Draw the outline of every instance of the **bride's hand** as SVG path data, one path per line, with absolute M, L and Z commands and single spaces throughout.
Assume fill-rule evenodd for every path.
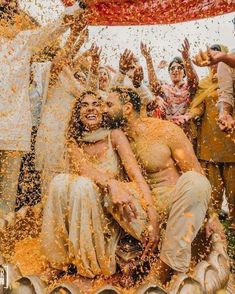
M 110 193 L 112 198 L 112 202 L 114 206 L 114 212 L 116 212 L 120 215 L 121 219 L 126 221 L 129 222 L 137 217 L 137 213 L 136 209 L 134 205 L 132 196 L 129 191 L 128 191 L 122 187 L 121 183 L 115 180 L 111 180 L 108 186 L 109 193 Z

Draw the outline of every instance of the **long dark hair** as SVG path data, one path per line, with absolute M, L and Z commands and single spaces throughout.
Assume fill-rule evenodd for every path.
M 82 134 L 85 130 L 85 128 L 80 119 L 80 115 L 81 103 L 84 98 L 88 95 L 93 95 L 91 96 L 97 97 L 97 95 L 95 92 L 91 91 L 88 90 L 88 91 L 83 92 L 78 98 L 75 103 L 73 107 L 71 116 L 68 127 L 67 135 L 67 139 L 70 140 L 75 139 L 77 142 L 77 139 L 82 137 Z

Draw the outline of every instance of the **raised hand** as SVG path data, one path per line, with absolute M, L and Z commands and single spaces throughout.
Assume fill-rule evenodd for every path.
M 227 113 L 224 113 L 219 116 L 219 118 L 218 122 L 220 129 L 224 132 L 231 132 L 235 130 L 235 121 L 231 115 Z
M 166 60 L 161 60 L 157 66 L 158 69 L 164 69 L 168 64 Z
M 182 48 L 177 50 L 182 54 L 182 58 L 186 61 L 190 59 L 190 46 L 189 42 L 187 38 L 185 38 L 184 43 L 183 41 Z
M 128 71 L 133 68 L 134 55 L 133 54 L 130 50 L 126 49 L 123 54 L 121 54 L 119 62 L 119 71 L 123 74 L 127 74 Z
M 102 48 L 100 48 L 94 43 L 93 43 L 90 49 L 90 55 L 92 58 L 93 67 L 94 66 L 98 66 L 100 61 L 101 51 L 102 53 Z
M 87 27 L 80 33 L 80 40 L 82 43 L 86 43 L 88 41 L 89 37 L 89 31 Z
M 130 78 L 132 78 L 132 81 L 135 88 L 141 87 L 140 86 L 144 78 L 144 74 L 142 66 L 141 66 L 137 64 L 135 67 L 135 68 L 132 75 L 130 75 Z
M 154 109 L 159 108 L 161 112 L 161 113 L 165 113 L 166 109 L 168 105 L 168 104 L 163 98 L 159 96 L 155 96 L 152 101 L 148 104 L 148 109 L 151 111 L 156 110 Z
M 146 47 L 148 46 L 142 42 L 141 43 L 140 45 L 141 53 L 144 57 L 145 58 L 147 59 L 150 55 L 151 51 L 151 48 L 150 47 Z
M 216 51 L 212 50 L 209 48 L 207 48 L 207 50 L 203 52 L 201 49 L 198 54 L 193 58 L 193 63 L 198 66 L 201 67 L 211 66 L 214 65 L 223 60 L 223 59 L 226 54 L 225 52 Z

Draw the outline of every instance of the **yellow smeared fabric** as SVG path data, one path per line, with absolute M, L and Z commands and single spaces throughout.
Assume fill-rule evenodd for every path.
M 199 86 L 195 97 L 191 103 L 189 108 L 189 112 L 192 114 L 197 113 L 196 109 L 210 94 L 211 96 L 213 92 L 217 90 L 218 86 L 218 82 L 216 73 L 213 73 L 213 72 L 211 69 L 209 75 L 204 78 L 199 82 Z M 220 45 L 222 52 L 228 53 L 228 49 L 226 46 L 222 45 Z
M 213 74 L 211 70 L 209 74 L 209 75 L 202 79 L 199 83 L 199 87 L 198 89 L 195 97 L 191 103 L 189 108 L 189 112 L 192 114 L 196 113 L 196 110 L 199 105 L 213 92 L 217 90 L 218 86 L 216 75 Z

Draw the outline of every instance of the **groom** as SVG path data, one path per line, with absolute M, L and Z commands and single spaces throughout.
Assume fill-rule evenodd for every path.
M 141 99 L 138 94 L 131 89 L 123 88 L 112 88 L 107 99 L 106 113 L 109 118 L 109 123 L 114 126 L 122 125 L 129 139 L 136 156 L 140 164 L 146 172 L 147 181 L 152 191 L 153 197 L 155 201 L 155 206 L 163 222 L 167 221 L 167 225 L 160 252 L 160 258 L 157 266 L 158 274 L 162 283 L 166 283 L 174 273 L 184 273 L 188 271 L 191 259 L 191 245 L 204 221 L 210 199 L 211 191 L 211 187 L 209 182 L 203 174 L 201 167 L 195 155 L 191 144 L 184 133 L 179 127 L 172 123 L 154 118 L 140 118 Z M 220 230 L 223 235 L 222 228 L 217 217 L 212 212 L 207 227 L 208 235 L 213 230 Z

